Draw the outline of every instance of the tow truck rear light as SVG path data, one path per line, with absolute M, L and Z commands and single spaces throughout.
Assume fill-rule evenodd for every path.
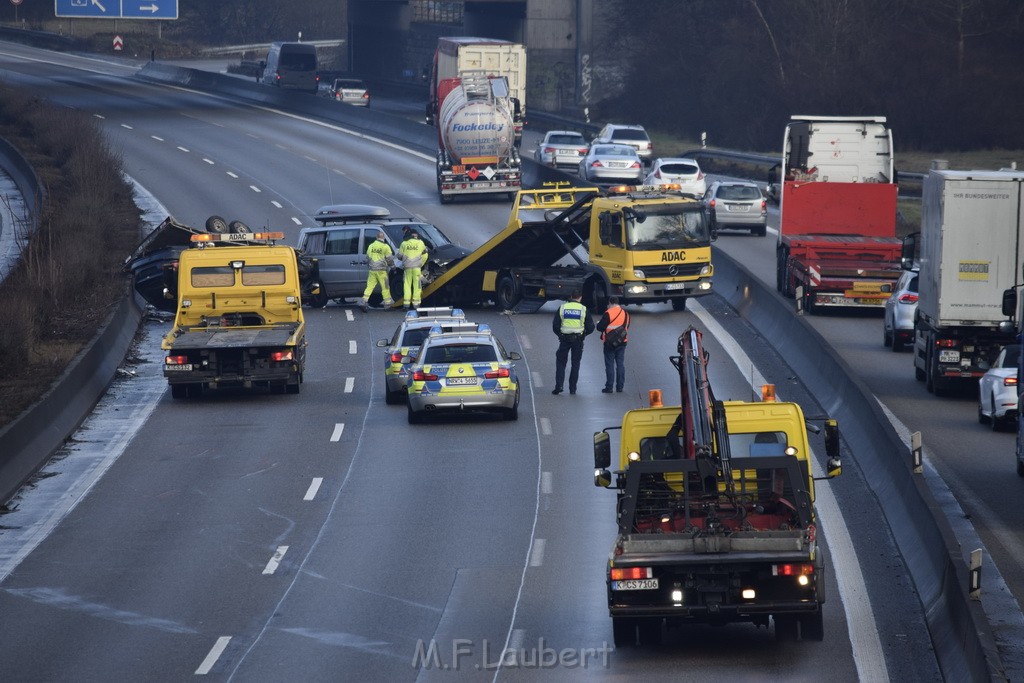
M 953 339 L 936 339 L 936 346 L 938 347 L 953 348 L 957 346 L 957 340 Z
M 508 368 L 499 368 L 495 371 L 491 371 L 485 372 L 485 378 L 487 379 L 508 378 L 510 375 Z
M 288 350 L 286 351 L 282 351 L 272 352 L 269 357 L 271 361 L 279 362 L 284 361 L 289 361 L 293 360 L 293 350 Z
M 188 363 L 188 357 L 185 355 L 176 355 L 174 356 L 167 356 L 165 359 L 165 365 L 184 365 Z
M 774 576 L 809 576 L 814 574 L 814 565 L 809 563 L 794 563 L 792 564 L 779 564 L 773 565 L 772 570 Z
M 422 371 L 417 371 L 413 373 L 413 381 L 438 381 L 438 375 L 431 373 L 426 373 Z
M 652 568 L 648 567 L 625 567 L 623 568 L 612 568 L 610 572 L 612 580 L 627 580 L 648 579 L 653 578 Z
M 772 402 L 776 401 L 775 386 L 774 384 L 764 384 L 761 391 L 762 397 L 762 402 Z
M 899 303 L 907 304 L 911 304 L 919 302 L 919 295 L 911 293 L 905 293 L 898 298 Z

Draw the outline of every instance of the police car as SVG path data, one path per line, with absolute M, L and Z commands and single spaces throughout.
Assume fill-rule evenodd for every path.
M 506 351 L 486 324 L 461 324 L 446 332 L 439 326 L 434 326 L 422 345 L 418 357 L 408 368 L 407 392 L 408 396 L 408 420 L 410 424 L 420 423 L 425 415 L 466 412 L 496 412 L 508 420 L 517 420 L 520 395 L 519 384 L 513 361 L 521 360 L 520 354 Z
M 403 364 L 402 359 L 416 356 L 423 341 L 436 324 L 443 330 L 450 330 L 452 325 L 466 322 L 465 314 L 461 309 L 446 307 L 421 307 L 407 312 L 391 339 L 381 339 L 376 342 L 376 346 L 386 349 L 384 368 L 385 390 L 385 400 L 387 404 L 397 404 L 403 401 L 406 395 L 408 372 L 408 362 Z

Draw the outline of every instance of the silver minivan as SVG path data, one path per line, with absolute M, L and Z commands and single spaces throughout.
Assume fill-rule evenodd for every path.
M 324 307 L 330 300 L 362 297 L 366 287 L 369 262 L 366 251 L 381 230 L 385 233 L 387 242 L 395 253 L 409 231 L 416 230 L 428 249 L 428 260 L 421 275 L 427 283 L 445 271 L 449 266 L 469 253 L 467 249 L 451 242 L 436 226 L 409 218 L 393 218 L 385 207 L 362 205 L 330 205 L 319 208 L 312 216 L 321 226 L 300 229 L 297 248 L 303 256 L 316 259 L 319 272 L 320 293 L 309 301 L 313 307 Z M 401 298 L 403 277 L 400 269 L 394 267 L 388 275 L 393 297 L 397 300 Z M 370 298 L 369 305 L 376 306 L 381 302 L 381 293 L 377 289 Z
M 267 85 L 272 85 L 280 88 L 307 91 L 315 94 L 319 86 L 319 71 L 315 46 L 307 43 L 287 42 L 275 42 L 270 47 L 266 61 L 261 64 L 263 68 L 261 82 Z

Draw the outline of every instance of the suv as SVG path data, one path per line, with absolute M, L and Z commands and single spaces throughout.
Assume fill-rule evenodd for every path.
M 435 326 L 423 342 L 417 358 L 408 368 L 408 422 L 413 425 L 422 422 L 424 416 L 448 412 L 459 413 L 486 411 L 497 412 L 507 420 L 517 420 L 520 397 L 519 384 L 513 361 L 521 360 L 520 354 L 506 351 L 486 324 L 452 325 L 449 332 Z
M 609 143 L 626 144 L 635 148 L 642 161 L 647 165 L 653 158 L 653 147 L 650 139 L 642 125 L 606 124 L 593 140 L 591 144 L 605 144 Z
M 417 231 L 428 249 L 428 260 L 422 270 L 422 275 L 428 283 L 444 272 L 452 264 L 468 254 L 469 250 L 453 243 L 434 225 L 409 218 L 392 218 L 387 208 L 364 205 L 330 205 L 319 208 L 313 217 L 321 226 L 313 228 L 304 228 L 300 231 L 297 248 L 303 256 L 315 258 L 318 264 L 320 291 L 309 300 L 313 307 L 323 307 L 332 299 L 360 298 L 365 291 L 369 265 L 365 250 L 375 239 L 378 231 L 384 230 L 389 245 L 396 254 L 409 229 Z M 393 268 L 388 278 L 395 300 L 402 297 L 402 274 L 399 268 Z M 375 306 L 381 302 L 381 293 L 375 290 L 368 303 Z

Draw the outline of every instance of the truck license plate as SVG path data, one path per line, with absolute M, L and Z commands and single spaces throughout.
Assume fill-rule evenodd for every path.
M 960 352 L 957 350 L 940 350 L 939 355 L 939 363 L 960 363 Z
M 686 283 L 669 283 L 664 286 L 666 291 L 673 290 L 682 290 L 686 288 Z
M 659 579 L 654 578 L 650 579 L 628 580 L 612 581 L 612 590 L 651 590 L 659 588 Z
M 194 365 L 190 364 L 179 364 L 177 365 L 165 365 L 165 371 L 192 371 Z
M 475 385 L 479 382 L 477 377 L 451 377 L 446 380 L 447 385 L 451 386 L 460 385 Z

